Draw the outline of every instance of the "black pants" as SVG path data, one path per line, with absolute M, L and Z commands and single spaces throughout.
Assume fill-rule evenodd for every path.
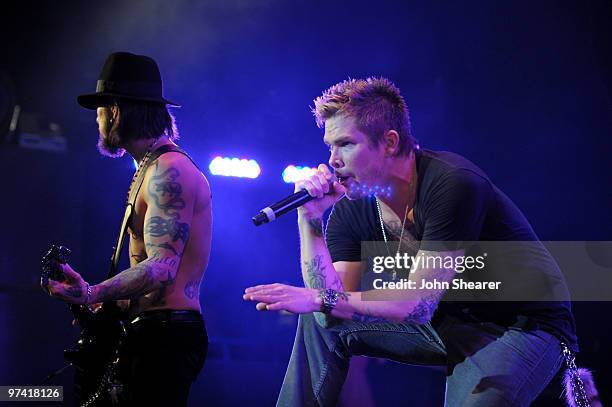
M 121 367 L 127 405 L 134 406 L 186 406 L 190 387 L 203 367 L 208 347 L 208 339 L 205 326 L 201 314 L 195 311 L 182 311 L 160 310 L 141 313 L 127 325 L 128 337 L 122 352 Z

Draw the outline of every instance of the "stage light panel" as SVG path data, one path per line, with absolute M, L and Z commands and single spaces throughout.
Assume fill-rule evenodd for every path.
M 294 183 L 298 181 L 308 177 L 313 174 L 317 169 L 305 166 L 301 166 L 289 165 L 283 170 L 282 175 L 283 181 L 287 183 Z
M 259 164 L 255 160 L 242 158 L 243 159 L 226 157 L 217 156 L 209 163 L 209 170 L 212 175 L 224 176 L 255 179 L 260 175 L 261 171 Z

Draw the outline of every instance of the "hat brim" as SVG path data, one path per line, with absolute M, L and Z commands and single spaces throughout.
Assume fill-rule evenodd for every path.
M 111 98 L 118 98 L 149 102 L 155 102 L 181 108 L 181 105 L 163 98 L 152 98 L 136 96 L 133 97 L 124 95 L 107 92 L 103 92 L 99 93 L 82 94 L 77 97 L 77 102 L 83 107 L 89 109 L 94 110 L 102 106 L 106 106 Z

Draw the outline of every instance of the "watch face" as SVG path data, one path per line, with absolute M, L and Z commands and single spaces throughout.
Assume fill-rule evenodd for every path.
M 337 303 L 339 296 L 338 292 L 332 289 L 327 289 L 321 292 L 322 304 L 322 313 L 330 313 L 335 307 Z

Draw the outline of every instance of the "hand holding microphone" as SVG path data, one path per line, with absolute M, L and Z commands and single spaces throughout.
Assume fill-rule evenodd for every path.
M 325 164 L 320 164 L 314 174 L 309 177 L 295 183 L 295 191 L 306 190 L 313 199 L 298 208 L 298 214 L 309 220 L 314 219 L 321 218 L 326 210 L 330 207 L 344 195 L 345 189 L 338 181 Z
M 295 193 L 282 200 L 263 209 L 251 219 L 256 226 L 273 221 L 278 217 L 294 209 L 299 208 L 299 214 L 309 219 L 320 218 L 326 210 L 345 194 L 345 189 L 337 180 L 325 164 L 320 164 L 314 174 L 307 178 L 299 181 L 295 183 Z

